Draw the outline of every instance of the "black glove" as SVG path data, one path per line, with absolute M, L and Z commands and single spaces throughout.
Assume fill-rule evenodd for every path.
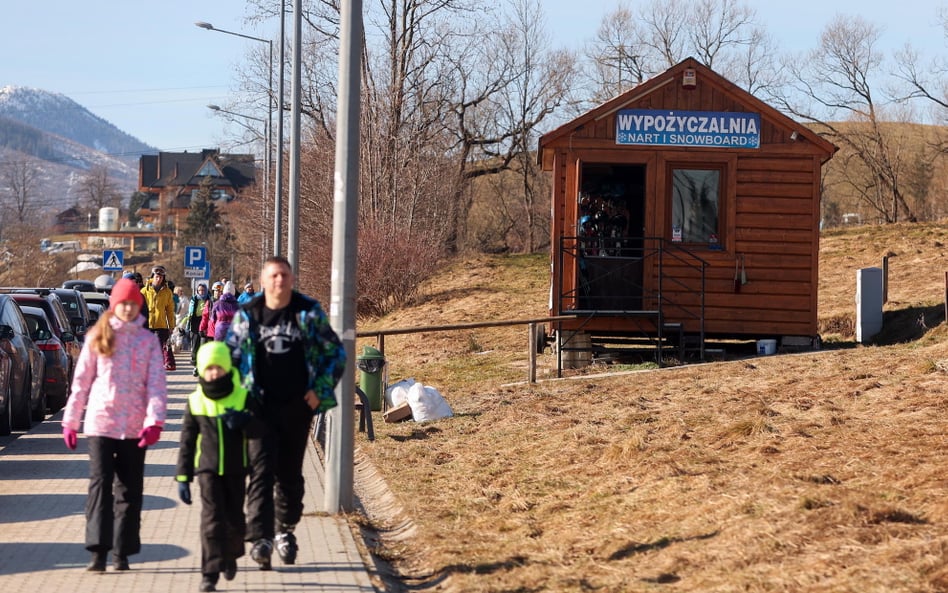
M 240 430 L 244 428 L 250 420 L 252 416 L 249 411 L 238 411 L 232 408 L 226 408 L 226 412 L 220 416 L 229 430 Z
M 190 482 L 178 482 L 178 494 L 179 498 L 183 503 L 188 505 L 192 504 L 192 501 L 190 487 Z

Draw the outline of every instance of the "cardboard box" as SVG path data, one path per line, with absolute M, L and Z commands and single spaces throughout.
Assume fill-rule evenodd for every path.
M 411 419 L 412 415 L 412 411 L 407 401 L 401 403 L 398 407 L 390 408 L 383 413 L 383 418 L 384 422 L 391 423 L 399 422 Z

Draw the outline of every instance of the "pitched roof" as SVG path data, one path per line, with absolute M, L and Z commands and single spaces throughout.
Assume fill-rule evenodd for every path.
M 694 57 L 689 57 L 662 73 L 615 97 L 586 112 L 582 115 L 541 136 L 538 143 L 538 160 L 543 163 L 543 149 L 552 143 L 571 134 L 589 124 L 610 116 L 620 110 L 654 96 L 654 103 L 661 104 L 664 97 L 673 96 L 665 93 L 665 86 L 681 79 L 686 69 L 693 69 L 702 84 L 709 84 L 722 93 L 727 95 L 748 110 L 759 112 L 762 117 L 777 126 L 786 129 L 788 134 L 793 131 L 824 153 L 826 160 L 837 151 L 837 147 L 812 131 L 699 62 Z
M 199 185 L 203 177 L 211 177 L 212 182 L 216 187 L 229 186 L 239 189 L 255 183 L 255 160 L 252 154 L 223 154 L 217 149 L 205 149 L 200 152 L 190 153 L 160 152 L 156 155 L 143 155 L 140 159 L 139 181 L 141 188 L 182 187 Z

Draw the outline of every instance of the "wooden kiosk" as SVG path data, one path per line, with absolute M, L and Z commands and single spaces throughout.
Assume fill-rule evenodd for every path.
M 696 350 L 703 359 L 705 338 L 777 339 L 786 344 L 817 344 L 817 304 L 821 169 L 838 148 L 690 57 L 674 67 L 541 137 L 537 156 L 544 170 L 552 172 L 552 243 L 551 316 L 573 316 L 550 325 L 557 351 L 604 352 L 612 345 L 643 339 L 656 346 L 661 364 L 663 346 Z

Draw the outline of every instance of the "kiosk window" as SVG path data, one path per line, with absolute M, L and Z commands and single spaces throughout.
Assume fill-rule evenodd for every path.
M 719 221 L 722 172 L 718 169 L 683 169 L 675 168 L 671 170 L 672 214 L 672 242 L 719 244 Z

